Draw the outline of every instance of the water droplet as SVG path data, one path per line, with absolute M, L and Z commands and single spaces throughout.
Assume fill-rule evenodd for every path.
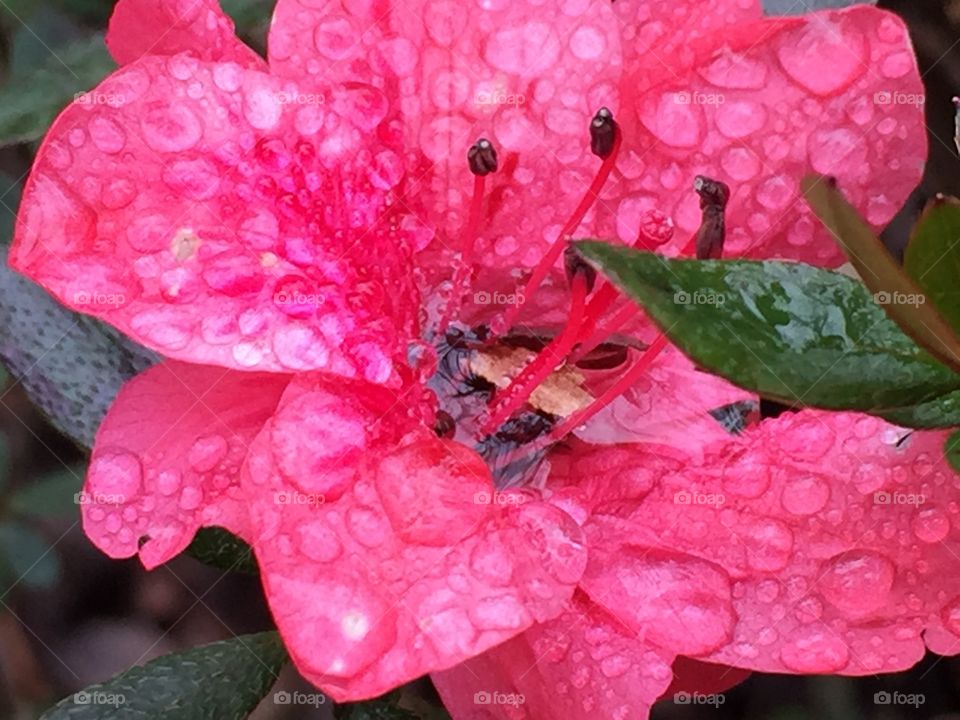
M 716 111 L 715 122 L 718 129 L 725 137 L 732 139 L 739 139 L 748 137 L 765 126 L 767 119 L 767 112 L 764 106 L 756 102 L 750 101 L 732 101 L 718 106 Z
M 836 95 L 856 81 L 869 67 L 866 40 L 861 31 L 850 22 L 832 22 L 823 16 L 811 17 L 799 33 L 783 32 L 777 54 L 783 68 L 790 78 L 804 88 L 817 95 L 824 96 Z
M 171 105 L 160 105 L 147 110 L 139 116 L 144 141 L 154 150 L 160 152 L 181 152 L 196 146 L 203 134 L 203 127 L 199 118 L 189 107 L 182 103 Z
M 505 27 L 498 30 L 487 41 L 484 56 L 489 63 L 499 70 L 519 76 L 538 76 L 555 64 L 561 53 L 560 41 L 552 27 L 546 23 L 538 21 L 530 21 L 522 26 L 516 27 Z
M 87 488 L 90 493 L 107 498 L 105 502 L 124 503 L 132 501 L 140 493 L 142 481 L 142 466 L 140 460 L 133 454 L 124 451 L 112 452 L 107 450 L 98 453 L 90 465 Z
M 912 529 L 917 538 L 926 543 L 935 543 L 943 541 L 948 535 L 951 528 L 948 516 L 938 508 L 923 509 L 913 518 Z
M 800 629 L 790 636 L 780 652 L 781 660 L 786 667 L 794 672 L 808 674 L 819 674 L 834 673 L 846 667 L 849 661 L 850 651 L 844 640 L 826 628 L 813 627 Z
M 868 614 L 884 606 L 888 601 L 896 573 L 896 568 L 889 559 L 872 551 L 860 550 L 852 550 L 841 554 L 827 561 L 819 586 L 825 599 L 840 610 L 850 615 L 856 616 Z
M 829 500 L 831 492 L 829 484 L 816 476 L 811 475 L 791 480 L 785 485 L 781 495 L 781 503 L 785 510 L 795 515 L 811 515 L 817 513 L 823 509 Z

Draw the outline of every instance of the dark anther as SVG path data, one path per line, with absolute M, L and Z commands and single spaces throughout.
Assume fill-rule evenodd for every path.
M 591 151 L 600 158 L 605 159 L 610 156 L 614 147 L 617 129 L 617 125 L 612 113 L 607 107 L 601 107 L 594 116 L 590 125 Z
M 456 430 L 456 424 L 454 418 L 448 413 L 442 410 L 438 410 L 434 427 L 435 434 L 441 438 L 452 438 Z
M 700 198 L 700 205 L 702 213 L 702 221 L 696 237 L 696 254 L 698 259 L 716 259 L 721 257 L 725 238 L 725 210 L 730 194 L 729 187 L 722 182 L 702 176 L 696 176 L 694 188 Z
M 582 274 L 586 281 L 587 293 L 592 292 L 596 279 L 597 271 L 581 257 L 573 245 L 569 245 L 564 252 L 564 266 L 568 282 L 572 284 L 574 279 L 578 274 Z
M 470 147 L 467 156 L 470 169 L 473 174 L 479 176 L 484 176 L 496 171 L 498 166 L 497 154 L 495 149 L 491 142 L 484 138 L 482 138 Z

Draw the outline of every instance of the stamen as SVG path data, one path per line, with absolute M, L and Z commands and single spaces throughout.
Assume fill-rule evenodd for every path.
M 624 325 L 639 314 L 640 310 L 631 299 L 601 326 L 592 332 L 570 357 L 571 364 L 577 362 L 605 342 Z
M 661 332 L 631 368 L 594 402 L 587 407 L 571 415 L 555 427 L 545 439 L 543 444 L 549 444 L 557 442 L 579 427 L 583 425 L 609 404 L 635 384 L 643 375 L 668 343 L 667 337 Z
M 591 149 L 601 157 L 604 161 L 580 202 L 570 217 L 561 229 L 553 243 L 534 269 L 520 296 L 520 301 L 512 306 L 497 320 L 494 330 L 497 335 L 502 334 L 515 324 L 527 300 L 532 297 L 549 273 L 564 249 L 566 239 L 574 233 L 586 214 L 594 204 L 614 167 L 622 139 L 622 132 L 607 108 L 601 108 L 591 122 Z
M 725 238 L 725 211 L 730 195 L 729 187 L 724 183 L 702 176 L 697 176 L 693 187 L 700 197 L 700 205 L 702 213 L 702 221 L 695 240 L 696 255 L 697 259 L 717 259 L 721 257 Z
M 462 253 L 460 264 L 455 270 L 452 280 L 453 287 L 451 299 L 438 322 L 438 333 L 442 334 L 459 313 L 463 296 L 469 291 L 476 252 L 476 243 L 480 225 L 483 204 L 486 188 L 486 175 L 496 171 L 498 166 L 498 160 L 495 148 L 489 140 L 482 138 L 468 149 L 467 157 L 469 167 L 474 176 L 474 186 L 467 221 L 463 231 L 461 243 Z
M 483 436 L 489 435 L 523 405 L 534 391 L 556 368 L 564 359 L 579 339 L 586 297 L 589 291 L 590 282 L 588 273 L 581 271 L 574 271 L 571 283 L 571 306 L 568 321 L 561 333 L 557 336 L 515 377 L 511 383 L 499 396 L 481 430 Z

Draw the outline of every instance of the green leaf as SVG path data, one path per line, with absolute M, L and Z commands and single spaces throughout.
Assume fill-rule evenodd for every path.
M 47 518 L 76 516 L 78 509 L 76 495 L 82 488 L 85 471 L 84 467 L 71 467 L 48 473 L 35 481 L 16 490 L 9 499 L 7 507 L 10 511 L 22 516 Z
M 579 251 L 643 306 L 672 341 L 701 366 L 761 395 L 786 404 L 871 411 L 915 404 L 960 388 L 960 377 L 933 359 L 905 335 L 873 301 L 863 285 L 844 275 L 797 263 L 774 262 L 669 260 L 654 254 L 596 242 L 580 242 Z
M 104 683 L 94 685 L 66 698 L 42 715 L 40 720 L 240 720 L 247 717 L 269 691 L 288 657 L 276 632 L 244 636 L 160 657 L 141 667 L 135 667 Z
M 339 704 L 334 708 L 334 717 L 338 720 L 421 720 L 421 716 L 400 706 L 400 692 L 394 692 L 380 698 L 359 703 Z
M 927 299 L 922 290 L 902 268 L 865 221 L 826 178 L 811 175 L 801 182 L 804 193 L 809 203 L 821 220 L 836 238 L 866 286 L 874 293 L 874 298 L 884 310 L 906 333 L 943 363 L 960 372 L 960 342 L 950 325 Z
M 97 322 L 72 312 L 57 302 L 40 287 L 9 268 L 4 253 L 0 261 L 0 356 L 7 368 L 23 386 L 37 406 L 47 414 L 55 426 L 84 447 L 92 446 L 95 432 L 122 384 L 154 362 L 156 355 L 128 341 L 120 341 L 115 333 Z
M 102 34 L 94 34 L 65 48 L 59 48 L 41 66 L 35 66 L 24 77 L 0 87 L 0 146 L 36 140 L 43 136 L 57 114 L 82 93 L 95 86 L 116 67 L 106 50 Z
M 915 405 L 892 409 L 879 413 L 886 420 L 897 425 L 918 429 L 929 429 L 948 428 L 960 426 L 960 392 L 952 392 L 929 401 Z
M 945 457 L 950 465 L 955 471 L 960 472 L 960 429 L 949 436 L 945 444 Z
M 57 581 L 60 571 L 60 559 L 48 540 L 33 529 L 20 523 L 1 522 L 0 527 L 0 564 L 2 579 L 0 595 L 4 594 L 15 586 L 22 585 L 29 588 L 40 589 L 48 588 Z
M 206 564 L 225 570 L 257 574 L 259 569 L 252 551 L 249 545 L 226 530 L 218 527 L 206 527 L 198 531 L 186 552 L 196 559 Z
M 904 269 L 923 291 L 954 330 L 960 329 L 960 201 L 954 198 L 938 198 L 929 204 L 912 232 L 904 257 Z
M 230 16 L 236 26 L 238 34 L 249 33 L 259 25 L 268 23 L 276 3 L 272 0 L 221 0 L 221 6 L 226 14 Z

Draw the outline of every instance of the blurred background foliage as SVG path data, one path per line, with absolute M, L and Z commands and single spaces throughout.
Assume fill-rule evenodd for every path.
M 85 455 L 97 423 L 119 384 L 152 361 L 151 354 L 119 341 L 112 331 L 65 311 L 34 286 L 0 266 L 0 352 L 9 372 L 0 374 L 0 720 L 32 720 L 61 697 L 163 654 L 270 628 L 257 578 L 239 573 L 227 573 L 184 556 L 149 574 L 134 561 L 112 562 L 95 550 L 83 536 L 75 496 L 83 481 Z M 0 246 L 9 243 L 20 189 L 39 140 L 57 113 L 79 93 L 88 90 L 115 67 L 104 47 L 103 38 L 113 0 L 0 0 Z M 896 720 L 900 718 L 960 718 L 960 661 L 929 656 L 912 671 L 894 676 L 859 678 L 755 676 L 728 694 L 720 708 L 662 703 L 653 711 L 655 720 L 698 718 L 769 720 Z M 931 157 L 924 183 L 886 234 L 888 245 L 901 248 L 908 228 L 927 197 L 936 192 L 960 194 L 960 166 L 953 140 L 952 96 L 960 93 L 960 0 L 884 0 L 878 4 L 898 12 L 910 24 L 926 82 Z M 221 0 L 247 42 L 262 52 L 273 2 L 269 0 Z M 255 720 L 329 718 L 330 707 L 283 706 L 267 701 L 254 714 Z M 875 692 L 923 693 L 925 704 L 918 708 L 875 704 Z M 287 666 L 275 690 L 310 692 L 310 688 Z M 814 0 L 768 0 L 782 11 L 803 12 Z M 403 692 L 408 708 L 431 691 L 422 683 Z M 820 0 L 823 5 L 847 4 L 842 0 Z M 372 717 L 358 713 L 342 717 Z

